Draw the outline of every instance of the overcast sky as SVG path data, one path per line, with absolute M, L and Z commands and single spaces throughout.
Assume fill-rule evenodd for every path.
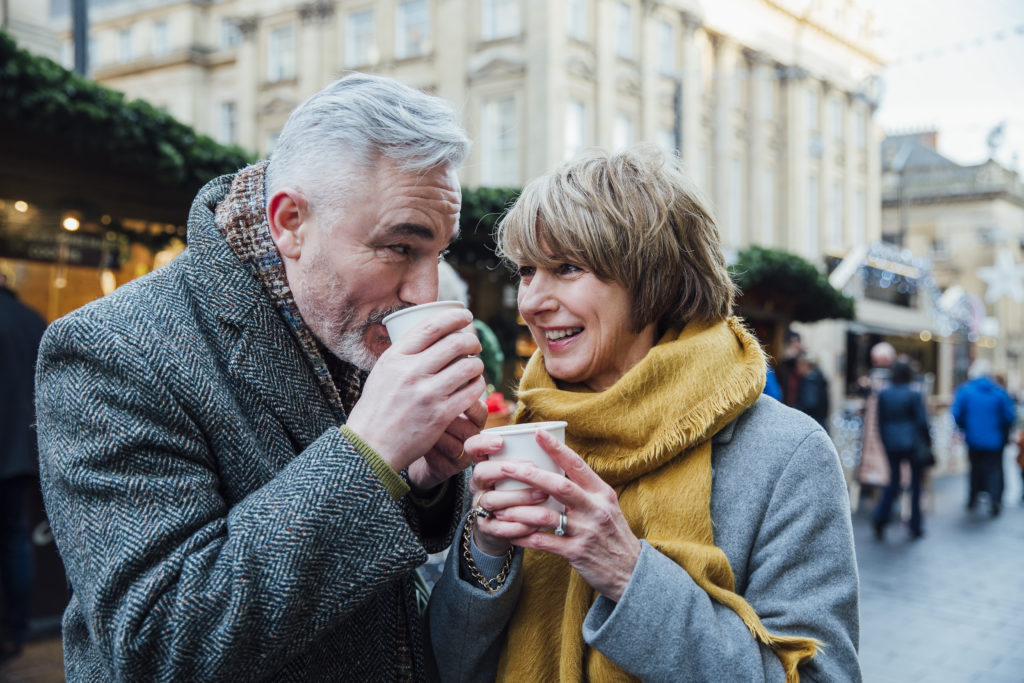
M 980 163 L 988 158 L 987 136 L 1001 122 L 1005 122 L 1003 141 L 995 158 L 1010 166 L 1015 152 L 1018 157 L 1016 167 L 1024 172 L 1024 0 L 862 0 L 876 15 L 877 48 L 889 64 L 883 72 L 884 90 L 877 122 L 890 133 L 935 128 L 939 129 L 939 151 L 961 164 Z

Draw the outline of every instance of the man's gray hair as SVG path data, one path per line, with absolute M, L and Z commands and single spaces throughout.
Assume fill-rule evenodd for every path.
M 299 186 L 314 204 L 321 200 L 333 204 L 351 188 L 353 177 L 349 170 L 372 169 L 383 155 L 405 172 L 423 172 L 445 163 L 457 169 L 468 156 L 471 144 L 452 107 L 442 99 L 414 89 L 389 78 L 359 73 L 354 73 L 332 83 L 308 99 L 293 111 L 281 132 L 270 158 L 266 174 L 267 198 L 286 186 Z M 356 168 L 344 169 L 345 163 Z

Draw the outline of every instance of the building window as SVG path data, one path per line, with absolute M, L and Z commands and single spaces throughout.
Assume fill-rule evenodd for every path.
M 231 49 L 241 43 L 242 39 L 242 33 L 238 26 L 232 19 L 221 19 L 220 26 L 220 47 L 223 49 Z
M 807 180 L 807 215 L 806 219 L 807 225 L 807 236 L 806 253 L 810 256 L 814 258 L 818 257 L 820 238 L 819 209 L 819 184 L 817 175 L 811 174 Z
M 670 23 L 664 20 L 658 20 L 656 27 L 657 59 L 658 67 L 660 74 L 666 76 L 674 76 L 676 71 L 675 66 L 675 42 L 673 29 Z
M 815 86 L 811 85 L 807 92 L 807 126 L 810 131 L 818 131 L 820 127 L 819 112 L 819 93 Z
M 570 159 L 580 152 L 587 144 L 587 111 L 586 106 L 582 101 L 571 99 L 566 104 L 564 137 L 565 141 L 565 160 Z
M 219 109 L 218 134 L 218 141 L 223 144 L 228 145 L 237 143 L 236 135 L 237 111 L 235 102 L 221 102 Z
M 741 245 L 743 233 L 743 198 L 744 194 L 743 171 L 743 165 L 740 158 L 732 158 L 730 165 L 729 210 L 729 246 L 737 248 Z
M 856 197 L 853 208 L 853 226 L 854 234 L 853 236 L 855 245 L 862 245 L 866 243 L 867 226 L 866 225 L 866 195 L 863 189 L 856 190 Z
M 482 22 L 481 33 L 483 40 L 493 40 L 518 35 L 520 31 L 520 5 L 519 0 L 482 0 Z
M 567 32 L 569 36 L 580 41 L 587 41 L 587 0 L 567 0 L 566 6 L 567 10 L 566 20 Z
M 63 42 L 61 45 L 60 61 L 62 66 L 66 69 L 70 70 L 74 69 L 74 49 L 73 42 Z
M 421 56 L 429 52 L 430 26 L 428 8 L 426 0 L 408 0 L 399 4 L 397 8 L 396 25 L 396 57 L 400 59 Z
M 86 53 L 87 59 L 87 66 L 90 71 L 103 63 L 100 42 L 98 38 L 93 35 L 89 35 L 87 43 Z
M 120 30 L 118 37 L 118 61 L 123 63 L 132 61 L 134 60 L 132 28 Z
M 775 114 L 775 98 L 776 94 L 775 85 L 775 80 L 770 71 L 766 70 L 759 79 L 760 97 L 760 111 L 762 120 L 771 122 L 774 118 Z
M 855 138 L 856 146 L 861 149 L 865 148 L 867 140 L 867 120 L 863 110 L 859 109 L 855 111 Z
M 294 78 L 296 74 L 296 53 L 295 30 L 294 25 L 290 25 L 272 29 L 269 35 L 267 59 L 267 81 L 274 82 Z
M 168 23 L 165 21 L 159 21 L 154 24 L 153 35 L 153 54 L 157 56 L 162 56 L 170 53 L 169 34 Z
M 832 133 L 832 138 L 837 142 L 841 142 L 844 137 L 843 112 L 842 101 L 838 98 L 833 98 L 830 102 L 830 114 Z
M 616 113 L 613 123 L 613 133 L 612 146 L 614 151 L 619 151 L 631 145 L 634 139 L 634 131 L 633 120 L 629 115 L 622 113 Z
M 615 47 L 617 56 L 626 59 L 633 59 L 633 11 L 631 6 L 626 2 L 616 2 L 615 11 L 615 29 L 616 37 Z
M 346 65 L 350 67 L 372 64 L 377 62 L 375 18 L 375 11 L 371 8 L 353 12 L 348 15 L 346 23 L 346 45 L 345 49 Z
M 761 245 L 768 247 L 773 246 L 775 242 L 775 173 L 773 168 L 766 168 L 763 173 L 763 179 L 761 191 L 761 209 L 760 213 L 761 227 Z
M 518 155 L 519 146 L 518 133 L 518 121 L 515 98 L 510 96 L 486 100 L 483 104 L 481 114 L 481 184 L 487 186 L 513 186 L 520 182 Z
M 678 156 L 676 133 L 673 128 L 665 127 L 660 127 L 657 133 L 657 143 L 668 156 Z
M 734 109 L 745 110 L 746 104 L 746 92 L 749 76 L 749 72 L 745 65 L 740 65 L 734 70 L 731 81 L 731 104 Z
M 844 241 L 843 238 L 843 190 L 842 183 L 837 180 L 832 183 L 829 205 L 829 222 L 830 246 L 842 246 Z

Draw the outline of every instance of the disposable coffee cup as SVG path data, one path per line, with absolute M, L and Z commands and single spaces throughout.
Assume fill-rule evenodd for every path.
M 497 435 L 503 438 L 502 449 L 488 458 L 492 461 L 525 461 L 530 462 L 540 469 L 564 475 L 564 472 L 539 445 L 536 440 L 536 433 L 541 430 L 545 431 L 562 443 L 565 443 L 565 429 L 568 423 L 564 421 L 553 421 L 516 424 L 486 429 L 481 433 Z M 505 479 L 496 483 L 495 490 L 513 490 L 530 488 L 528 484 L 512 479 Z M 564 505 L 550 497 L 542 505 L 559 512 L 564 512 Z
M 443 311 L 457 309 L 466 309 L 465 305 L 459 301 L 437 301 L 414 306 L 400 310 L 385 317 L 382 321 L 387 330 L 392 343 L 396 342 L 410 329 Z

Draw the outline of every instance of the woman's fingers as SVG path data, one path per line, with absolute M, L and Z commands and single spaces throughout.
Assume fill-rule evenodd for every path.
M 565 471 L 566 476 L 587 490 L 599 490 L 606 486 L 605 482 L 590 468 L 582 458 L 564 443 L 560 441 L 544 430 L 538 430 L 536 437 L 537 442 L 546 453 L 551 456 L 555 463 Z

